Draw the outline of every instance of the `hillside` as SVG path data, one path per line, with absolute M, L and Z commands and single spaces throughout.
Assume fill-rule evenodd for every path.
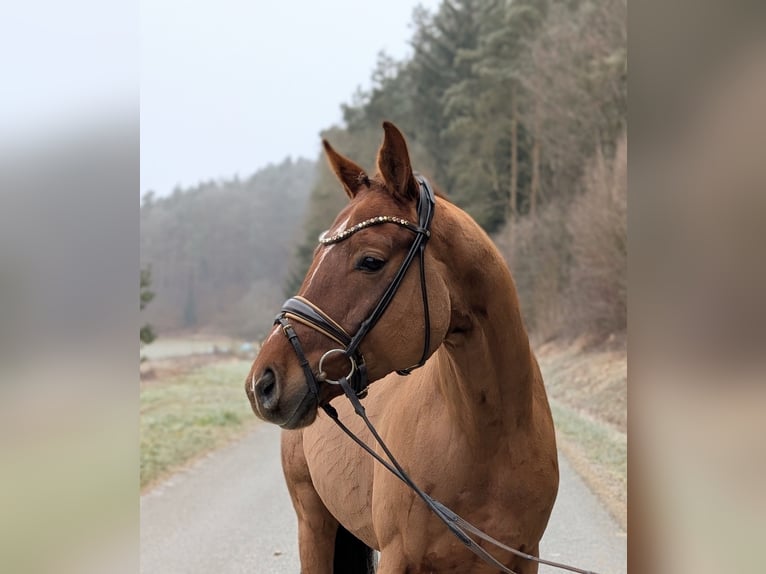
M 206 182 L 192 188 L 175 190 L 170 197 L 156 199 L 150 191 L 144 195 L 141 208 L 141 268 L 152 266 L 152 289 L 157 295 L 143 313 L 159 333 L 182 330 L 209 330 L 249 338 L 258 338 L 268 329 L 276 309 L 280 306 L 294 238 L 304 236 L 298 231 L 304 219 L 306 202 L 315 179 L 316 164 L 306 159 L 287 159 L 277 165 L 270 165 L 248 178 Z

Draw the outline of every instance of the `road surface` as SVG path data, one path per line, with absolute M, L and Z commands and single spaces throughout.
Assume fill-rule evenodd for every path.
M 141 574 L 298 574 L 300 570 L 297 545 L 296 522 L 280 468 L 279 445 L 279 429 L 273 425 L 261 424 L 243 439 L 205 457 L 185 471 L 180 472 L 141 497 Z M 560 462 L 561 482 L 558 499 L 541 547 L 541 555 L 552 560 L 565 562 L 604 574 L 626 574 L 627 537 L 562 457 Z M 542 565 L 539 573 L 565 572 Z

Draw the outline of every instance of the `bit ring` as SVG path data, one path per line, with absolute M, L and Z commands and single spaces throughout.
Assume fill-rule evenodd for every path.
M 348 359 L 351 365 L 351 369 L 345 378 L 350 379 L 355 372 L 357 367 L 355 359 L 351 356 L 345 356 L 345 350 L 338 348 L 330 350 L 323 354 L 319 361 L 318 368 L 321 377 L 324 373 L 323 368 L 323 364 L 327 357 L 335 353 L 341 353 Z M 339 384 L 339 380 L 334 380 L 324 377 L 322 380 L 331 384 Z

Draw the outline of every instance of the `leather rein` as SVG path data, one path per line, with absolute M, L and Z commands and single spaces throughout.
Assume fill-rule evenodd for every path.
M 404 227 L 415 234 L 415 239 L 394 277 L 371 312 L 353 336 L 312 302 L 300 296 L 287 299 L 273 323 L 279 325 L 295 351 L 310 390 L 318 402 L 319 398 L 318 387 L 323 382 L 339 385 L 388 459 L 387 461 L 351 431 L 339 418 L 336 409 L 328 403 L 320 406 L 345 434 L 418 495 L 430 509 L 465 546 L 485 561 L 507 574 L 517 574 L 496 559 L 473 539 L 468 533 L 524 559 L 582 574 L 596 574 L 595 572 L 542 559 L 512 548 L 486 534 L 420 489 L 399 464 L 370 421 L 360 400 L 366 396 L 369 383 L 366 366 L 359 347 L 364 338 L 380 319 L 396 293 L 416 255 L 419 259 L 421 289 L 425 320 L 423 353 L 417 365 L 396 372 L 404 376 L 425 363 L 430 346 L 430 319 L 424 265 L 424 250 L 430 235 L 430 226 L 433 218 L 436 198 L 430 185 L 424 177 L 415 175 L 419 186 L 418 225 L 394 216 L 383 216 L 369 219 L 329 237 L 324 232 L 319 239 L 320 244 L 327 245 L 340 242 L 364 228 L 390 223 Z M 319 374 L 315 375 L 304 353 L 298 336 L 289 320 L 308 326 L 342 346 L 328 351 L 320 358 L 318 365 Z M 335 354 L 341 354 L 349 360 L 350 368 L 348 374 L 336 380 L 328 379 L 322 368 L 326 359 Z

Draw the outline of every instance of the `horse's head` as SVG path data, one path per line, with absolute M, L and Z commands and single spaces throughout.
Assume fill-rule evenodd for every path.
M 244 385 L 255 414 L 286 429 L 307 426 L 315 419 L 318 407 L 343 392 L 333 382 L 345 376 L 362 387 L 394 371 L 408 369 L 421 363 L 440 345 L 446 334 L 450 319 L 449 295 L 442 263 L 432 256 L 433 248 L 425 248 L 431 235 L 429 228 L 434 206 L 428 184 L 414 176 L 404 137 L 394 125 L 386 122 L 384 139 L 377 156 L 377 173 L 370 177 L 354 162 L 340 155 L 325 140 L 324 145 L 328 161 L 350 199 L 348 205 L 340 212 L 329 230 L 323 234 L 298 296 L 286 302 L 272 332 L 264 342 Z M 391 294 L 390 303 L 381 305 Z

